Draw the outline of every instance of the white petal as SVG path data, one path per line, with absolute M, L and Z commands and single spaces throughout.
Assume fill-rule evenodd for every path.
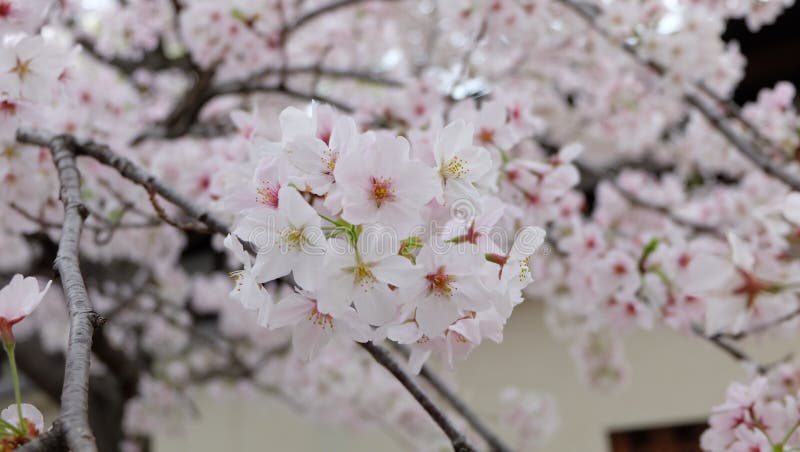
M 291 187 L 282 187 L 279 192 L 279 204 L 278 208 L 280 213 L 286 218 L 291 225 L 298 228 L 307 225 L 320 225 L 320 219 L 318 214 L 305 200 L 295 188 Z
M 441 337 L 449 326 L 458 319 L 459 314 L 456 305 L 450 300 L 446 298 L 434 297 L 428 297 L 421 301 L 417 308 L 416 315 L 416 319 L 424 334 L 430 338 Z
M 740 268 L 747 271 L 752 271 L 755 259 L 748 247 L 734 232 L 729 231 L 727 236 L 731 249 L 733 263 Z
M 26 403 L 21 404 L 22 417 L 35 426 L 40 433 L 44 432 L 44 419 L 42 413 L 33 405 Z M 15 426 L 19 424 L 19 418 L 16 404 L 13 404 L 0 412 L 0 418 Z
M 287 296 L 274 306 L 271 313 L 269 321 L 269 329 L 275 329 L 291 325 L 295 325 L 306 319 L 313 308 L 313 304 L 311 301 L 299 294 L 294 293 Z
M 782 211 L 787 220 L 791 221 L 797 225 L 800 225 L 800 193 L 796 192 L 791 192 L 786 198 L 783 205 Z

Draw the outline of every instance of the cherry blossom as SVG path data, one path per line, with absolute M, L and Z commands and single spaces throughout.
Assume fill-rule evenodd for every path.
M 64 66 L 64 57 L 54 44 L 48 43 L 40 36 L 27 36 L 15 41 L 6 41 L 0 49 L 0 90 L 13 97 L 33 101 L 45 100 Z
M 25 403 L 21 405 L 22 415 L 26 425 L 26 434 L 32 437 L 37 436 L 45 431 L 44 417 L 40 411 L 33 405 Z M 0 412 L 0 418 L 12 425 L 18 425 L 20 421 L 15 405 L 12 405 Z
M 450 204 L 459 199 L 466 199 L 472 202 L 477 202 L 478 192 L 472 184 L 481 180 L 484 175 L 491 169 L 491 157 L 485 149 L 473 145 L 473 127 L 462 120 L 457 120 L 445 127 L 437 138 L 433 148 L 436 168 L 442 181 L 444 200 L 445 204 Z
M 354 309 L 348 307 L 343 311 L 337 312 L 336 318 L 328 314 L 319 311 L 317 302 L 311 293 L 303 291 L 287 295 L 276 305 L 270 317 L 269 328 L 279 328 L 289 325 L 293 326 L 292 342 L 297 354 L 307 360 L 312 358 L 326 346 L 334 334 L 343 334 L 348 338 L 360 342 L 364 342 L 370 338 L 370 330 L 362 326 Z
M 320 225 L 321 219 L 315 210 L 309 206 L 299 193 L 293 187 L 282 187 L 278 194 L 278 210 L 260 216 L 250 215 L 242 218 L 233 233 L 241 239 L 255 244 L 258 248 L 258 255 L 254 266 L 260 279 L 267 281 L 292 273 L 294 277 L 301 286 L 310 290 L 314 289 L 316 278 L 315 273 L 326 248 L 325 240 Z
M 33 277 L 24 277 L 20 274 L 16 274 L 7 285 L 0 289 L 0 318 L 7 328 L 19 322 L 32 313 L 40 303 L 50 287 L 51 281 L 47 283 L 44 289 L 40 290 L 39 282 Z
M 365 139 L 364 149 L 360 152 L 352 152 L 345 155 L 337 165 L 334 176 L 342 193 L 342 218 L 356 224 L 376 222 L 394 227 L 399 237 L 406 237 L 414 227 L 421 223 L 420 209 L 438 194 L 433 169 L 421 163 L 410 159 L 408 141 L 401 137 L 393 137 L 380 133 Z

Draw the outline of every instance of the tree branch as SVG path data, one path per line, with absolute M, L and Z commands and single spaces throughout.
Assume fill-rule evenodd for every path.
M 146 51 L 140 59 L 130 59 L 114 56 L 107 56 L 100 53 L 92 40 L 86 37 L 78 37 L 75 42 L 81 45 L 82 48 L 95 59 L 103 63 L 114 67 L 124 74 L 129 75 L 138 69 L 144 69 L 156 72 L 174 69 L 184 71 L 191 71 L 195 68 L 189 56 L 185 55 L 179 58 L 171 59 L 165 56 L 163 50 L 163 44 L 160 40 L 158 44 L 154 49 Z
M 255 82 L 244 81 L 242 82 L 232 82 L 221 85 L 214 89 L 210 94 L 211 97 L 234 94 L 273 93 L 283 94 L 301 100 L 309 101 L 314 100 L 329 104 L 344 112 L 350 113 L 354 111 L 353 107 L 338 101 L 319 94 L 301 92 L 284 85 L 271 85 Z
M 763 153 L 755 143 L 739 136 L 728 123 L 723 116 L 717 113 L 697 96 L 684 90 L 682 96 L 685 103 L 694 108 L 709 121 L 712 126 L 716 129 L 745 157 L 768 174 L 783 182 L 794 190 L 800 190 L 800 176 L 787 172 L 784 167 L 772 161 L 768 156 Z M 661 78 L 666 74 L 666 69 L 661 65 L 640 56 L 636 48 L 626 42 L 620 42 L 597 22 L 597 12 L 591 11 L 581 4 L 574 0 L 556 0 L 571 10 L 585 22 L 588 26 L 602 37 L 610 44 L 624 51 L 638 64 L 652 71 Z M 695 85 L 700 91 L 708 94 L 719 102 L 724 103 L 724 99 L 703 85 L 701 81 L 696 81 Z M 747 127 L 751 123 L 740 117 L 740 122 Z M 760 132 L 752 128 L 751 132 L 756 137 L 760 136 Z
M 440 395 L 465 419 L 486 442 L 493 452 L 510 452 L 511 450 L 481 419 L 454 391 L 450 389 L 443 380 L 439 376 L 432 372 L 427 365 L 423 365 L 418 375 L 423 378 Z M 408 349 L 398 344 L 394 348 L 407 358 L 409 354 Z
M 717 113 L 698 97 L 692 94 L 685 94 L 684 98 L 686 102 L 696 108 L 710 123 L 715 128 L 739 151 L 741 155 L 768 174 L 779 180 L 791 188 L 796 191 L 800 191 L 800 177 L 787 171 L 785 164 L 780 164 L 773 161 L 751 142 L 739 136 L 720 114 Z
M 455 451 L 458 452 L 474 452 L 476 449 L 469 443 L 461 432 L 455 427 L 447 416 L 433 401 L 405 370 L 393 359 L 388 351 L 384 348 L 371 342 L 368 342 L 359 344 L 380 364 L 385 368 L 400 382 L 425 410 L 439 427 L 441 428 L 450 440 Z
M 67 445 L 64 440 L 64 427 L 58 419 L 53 422 L 53 423 L 50 429 L 27 443 L 16 449 L 19 452 L 39 452 L 60 451 L 67 450 Z
M 77 451 L 96 451 L 97 447 L 89 423 L 88 412 L 89 378 L 92 337 L 95 328 L 101 321 L 91 304 L 82 277 L 78 255 L 80 236 L 84 219 L 88 213 L 81 201 L 80 178 L 74 155 L 64 137 L 53 137 L 47 143 L 58 171 L 61 184 L 60 198 L 64 206 L 64 218 L 62 231 L 55 263 L 64 290 L 70 317 L 70 328 L 59 419 L 68 448 Z
M 606 179 L 615 190 L 632 205 L 659 213 L 663 215 L 676 224 L 687 228 L 698 234 L 708 234 L 721 240 L 725 240 L 724 234 L 715 227 L 705 224 L 696 222 L 680 216 L 675 213 L 668 206 L 659 205 L 643 199 L 624 188 L 613 178 Z
M 752 367 L 760 374 L 765 374 L 773 365 L 767 365 L 757 362 L 744 352 L 735 346 L 726 342 L 723 338 L 718 335 L 706 335 L 702 328 L 696 325 L 692 327 L 693 332 L 699 337 L 707 341 L 721 350 L 730 356 L 735 360 Z
M 736 333 L 719 333 L 715 335 L 715 337 L 722 338 L 726 338 L 734 340 L 740 340 L 750 335 L 763 332 L 781 324 L 789 321 L 800 316 L 800 308 L 796 308 L 796 309 L 765 323 L 758 324 L 746 330 Z
M 315 63 L 311 65 L 295 66 L 291 66 L 284 68 L 268 68 L 257 72 L 246 79 L 250 81 L 255 81 L 268 75 L 301 75 L 306 74 L 320 77 L 339 78 L 352 80 L 390 87 L 400 87 L 404 86 L 402 82 L 394 79 L 382 77 L 380 74 L 367 71 L 361 71 L 349 69 L 344 69 L 328 68 Z
M 342 8 L 364 3 L 372 0 L 337 0 L 319 7 L 303 14 L 292 22 L 284 26 L 280 33 L 281 37 L 281 41 L 285 42 L 292 34 L 308 23 L 324 15 L 340 9 Z M 401 0 L 374 0 L 376 1 L 391 2 Z
M 197 205 L 187 197 L 178 192 L 155 177 L 130 160 L 115 153 L 108 146 L 89 141 L 80 141 L 70 135 L 66 138 L 77 154 L 89 156 L 106 165 L 113 167 L 123 176 L 148 190 L 154 191 L 164 198 L 180 208 L 193 219 L 206 224 L 215 232 L 226 235 L 230 232 L 226 223 L 216 217 L 208 210 Z M 17 132 L 17 140 L 24 143 L 45 146 L 56 137 L 48 132 L 38 130 L 22 129 Z

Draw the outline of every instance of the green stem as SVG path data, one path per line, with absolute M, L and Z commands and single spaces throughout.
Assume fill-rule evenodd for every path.
M 340 222 L 332 219 L 322 214 L 317 214 L 323 219 L 335 225 L 339 226 L 340 224 Z
M 786 434 L 782 440 L 780 444 L 781 446 L 785 445 L 792 435 L 800 426 L 800 420 L 798 420 L 793 426 Z
M 14 389 L 15 399 L 19 423 L 19 428 L 24 431 L 25 430 L 21 406 L 21 396 L 18 373 L 15 358 L 15 343 L 4 343 L 4 348 L 9 359 Z

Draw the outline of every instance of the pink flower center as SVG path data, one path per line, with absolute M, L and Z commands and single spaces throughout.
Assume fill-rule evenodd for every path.
M 435 273 L 429 273 L 426 277 L 429 287 L 429 293 L 439 296 L 451 296 L 453 289 L 451 285 L 456 279 L 454 276 L 446 274 L 444 266 L 439 266 Z
M 3 100 L 0 104 L 0 112 L 1 112 L 10 116 L 16 116 L 17 106 L 15 103 L 7 101 L 8 100 Z
M 372 197 L 377 207 L 380 208 L 384 203 L 393 201 L 396 198 L 392 184 L 391 178 L 387 178 L 371 177 L 371 183 L 372 187 L 371 192 Z
M 316 306 L 316 301 L 314 305 L 309 314 L 308 320 L 312 322 L 315 325 L 323 329 L 323 330 L 328 329 L 333 330 L 334 328 L 333 319 L 331 315 L 319 312 Z
M 740 269 L 739 272 L 743 281 L 742 285 L 734 290 L 734 293 L 738 295 L 744 295 L 747 300 L 746 305 L 748 309 L 752 308 L 759 294 L 770 289 L 769 284 L 759 279 L 752 274 L 746 271 Z
M 495 131 L 494 129 L 482 128 L 479 133 L 478 136 L 479 141 L 484 144 L 489 144 L 494 143 Z
M 4 1 L 0 1 L 0 17 L 5 18 L 10 16 L 11 14 L 11 6 L 10 2 Z
M 274 209 L 278 209 L 278 195 L 280 188 L 278 184 L 272 185 L 269 181 L 265 181 L 262 186 L 257 189 L 257 201 L 263 205 Z

